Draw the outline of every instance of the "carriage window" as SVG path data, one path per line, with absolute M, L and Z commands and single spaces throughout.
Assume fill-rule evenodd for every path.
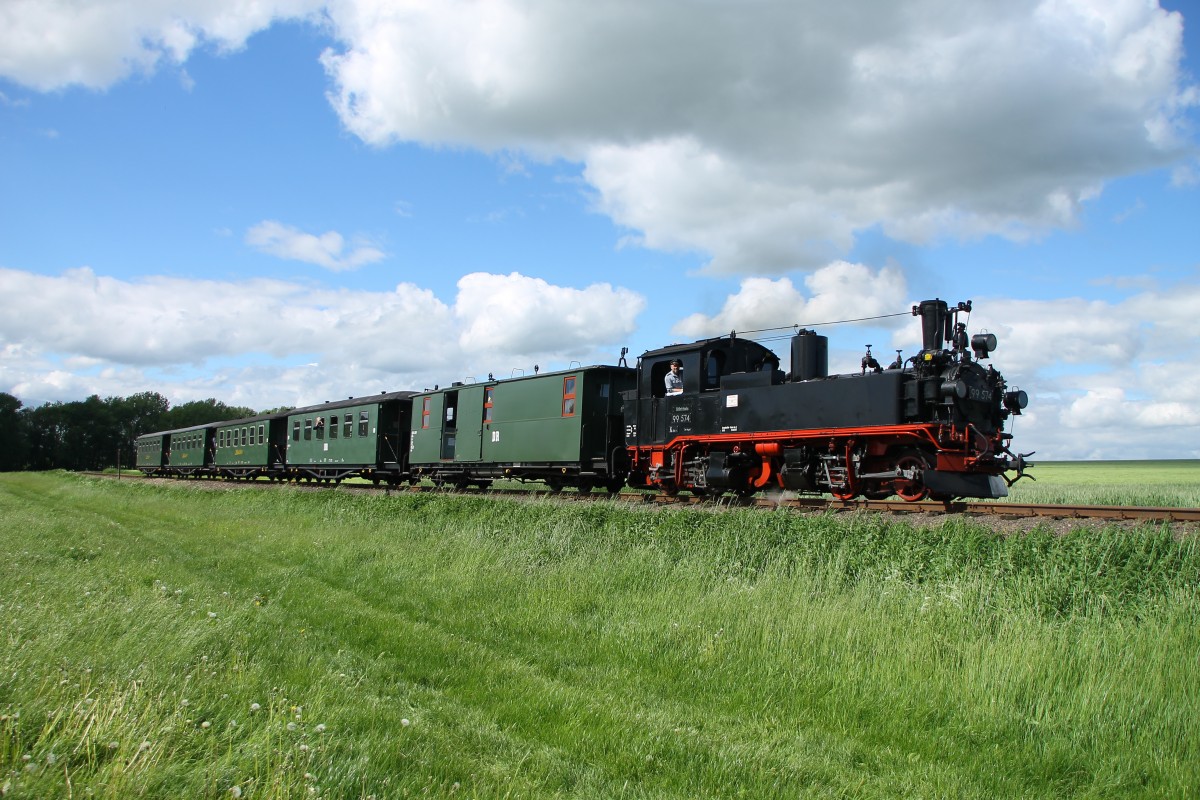
M 313 421 L 310 417 L 310 419 L 305 419 L 304 424 L 304 440 L 311 440 L 312 436 L 312 431 Z
M 353 417 L 352 413 L 349 413 L 344 417 L 343 438 L 351 438 L 353 431 Z
M 431 411 L 431 402 L 432 398 L 427 396 L 423 398 L 422 404 L 421 423 L 422 429 L 427 429 L 429 426 Z
M 324 439 L 325 423 L 324 417 L 317 417 L 315 424 L 316 437 L 319 441 Z
M 568 376 L 564 378 L 563 385 L 562 416 L 566 417 L 570 416 L 574 416 L 576 408 L 576 376 Z
M 369 423 L 369 412 L 364 410 L 359 412 L 359 436 L 364 437 L 368 435 Z
M 484 404 L 484 416 L 483 418 L 485 423 L 490 423 L 493 418 L 494 394 L 494 387 L 485 387 Z
M 337 414 L 330 417 L 329 432 L 330 439 L 334 439 L 338 438 L 339 430 L 339 418 Z
M 258 427 L 258 444 L 265 444 L 265 426 L 260 424 Z
M 300 437 L 300 421 L 296 420 L 293 427 L 292 436 L 293 441 L 299 441 Z
M 244 447 L 248 445 L 248 433 L 246 428 L 241 428 L 241 446 Z

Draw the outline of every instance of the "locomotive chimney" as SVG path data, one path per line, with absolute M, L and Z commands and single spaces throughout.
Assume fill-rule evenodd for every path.
M 948 329 L 951 324 L 947 303 L 939 299 L 923 301 L 912 309 L 913 316 L 918 316 L 922 317 L 923 352 L 936 351 L 942 350 L 942 342 L 950 340 L 952 332 Z

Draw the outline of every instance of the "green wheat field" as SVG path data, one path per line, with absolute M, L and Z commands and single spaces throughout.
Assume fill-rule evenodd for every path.
M 924 527 L 875 514 L 800 514 L 760 509 L 646 508 L 619 503 L 412 493 L 360 496 L 337 490 L 203 490 L 195 485 L 94 479 L 61 473 L 0 474 L 0 794 L 5 798 L 889 798 L 1196 797 L 1200 785 L 1200 536 L 1159 525 L 997 535 L 983 523 L 958 519 Z M 1162 486 L 1197 482 L 1194 462 Z M 1049 470 L 1035 487 L 1053 487 Z

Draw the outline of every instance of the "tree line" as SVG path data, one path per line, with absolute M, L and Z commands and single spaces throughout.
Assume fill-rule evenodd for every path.
M 0 471 L 63 469 L 70 470 L 99 470 L 116 466 L 132 467 L 135 459 L 134 442 L 140 434 L 163 430 L 172 430 L 213 422 L 254 416 L 256 412 L 249 408 L 229 406 L 213 398 L 185 403 L 172 407 L 166 398 L 155 392 L 145 392 L 126 397 L 101 398 L 95 394 L 82 401 L 48 403 L 29 409 L 15 396 L 0 392 Z

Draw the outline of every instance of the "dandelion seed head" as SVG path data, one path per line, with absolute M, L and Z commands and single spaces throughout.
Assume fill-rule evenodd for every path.
M 229 794 L 234 798 L 240 798 L 242 795 L 242 791 L 240 787 L 235 785 L 229 788 Z
M 206 720 L 201 723 L 201 728 L 206 729 L 210 728 L 211 726 L 211 722 L 207 720 Z
M 139 746 L 139 752 L 143 752 L 151 748 L 151 744 L 149 741 L 143 741 Z
M 207 615 L 210 619 L 214 619 L 218 616 L 216 612 L 209 611 Z
M 180 701 L 182 706 L 187 707 L 189 704 L 189 700 L 185 698 Z
M 406 718 L 402 718 L 401 721 L 401 725 L 405 727 L 409 726 L 412 723 Z
M 306 752 L 309 750 L 309 746 L 306 744 L 300 744 L 298 749 L 302 752 Z
M 258 712 L 261 708 L 260 703 L 255 702 L 250 705 L 250 712 Z
M 294 731 L 297 729 L 297 725 L 293 722 L 289 722 L 287 725 L 287 730 L 290 731 Z
M 322 723 L 317 725 L 315 729 L 317 733 L 323 733 L 326 729 L 326 725 Z

